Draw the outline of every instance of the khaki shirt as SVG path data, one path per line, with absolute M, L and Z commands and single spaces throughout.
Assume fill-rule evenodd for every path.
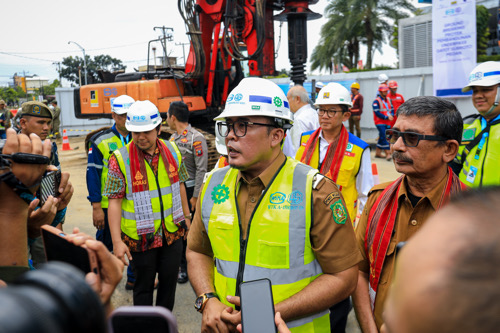
M 415 208 L 413 207 L 407 195 L 407 183 L 405 178 L 398 194 L 398 210 L 395 223 L 393 235 L 390 242 L 378 285 L 374 311 L 375 320 L 379 331 L 383 321 L 382 316 L 384 305 L 392 279 L 394 268 L 396 245 L 400 242 L 406 241 L 413 236 L 431 215 L 437 210 L 443 190 L 446 184 L 447 177 L 445 176 L 435 188 L 419 201 Z M 365 248 L 365 241 L 368 218 L 371 209 L 385 188 L 389 186 L 392 182 L 387 182 L 373 187 L 368 196 L 367 203 L 360 218 L 359 223 L 356 229 L 356 235 L 359 247 L 364 259 L 359 265 L 359 270 L 369 274 L 370 269 L 370 265 Z
M 324 273 L 333 274 L 343 271 L 359 263 L 362 257 L 357 247 L 353 228 L 348 215 L 344 225 L 335 223 L 330 205 L 332 198 L 337 198 L 341 195 L 336 185 L 329 179 L 325 177 L 312 191 L 313 203 L 313 220 L 310 234 L 312 248 Z M 281 166 L 285 161 L 285 155 L 281 152 L 279 157 L 259 176 L 248 182 L 239 174 L 237 182 L 238 186 L 237 200 L 241 218 L 242 232 L 246 239 L 249 221 L 263 191 L 270 183 Z M 188 247 L 193 251 L 213 257 L 211 244 L 201 218 L 200 200 L 198 200 L 196 210 L 191 229 L 188 235 Z
M 178 147 L 181 153 L 183 161 L 189 175 L 189 180 L 185 183 L 186 187 L 193 187 L 194 185 L 193 197 L 198 197 L 208 165 L 208 149 L 206 140 L 200 132 L 189 126 L 179 135 L 175 131 L 170 138 L 170 141 L 174 141 Z

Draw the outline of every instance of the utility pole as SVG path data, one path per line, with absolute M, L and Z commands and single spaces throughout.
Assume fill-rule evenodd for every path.
M 154 27 L 154 30 L 160 29 L 163 33 L 163 38 L 161 38 L 162 42 L 161 41 L 162 44 L 164 56 L 164 67 L 166 67 L 170 65 L 170 63 L 168 61 L 167 54 L 166 41 L 172 41 L 173 39 L 173 34 L 172 36 L 173 30 L 174 32 L 173 28 L 163 26 L 161 27 Z M 172 33 L 168 33 L 167 35 L 167 31 L 171 31 Z
M 71 41 L 69 41 L 68 44 L 72 43 L 76 45 L 82 50 L 83 54 L 84 66 L 85 84 L 86 86 L 87 84 L 87 68 L 86 59 L 85 50 L 82 46 L 75 42 Z M 80 87 L 81 85 L 81 80 L 80 82 Z
M 183 53 L 184 67 L 186 64 L 185 50 L 184 46 L 186 45 L 190 45 L 190 43 L 177 43 L 174 45 L 178 45 L 176 46 L 181 45 L 182 47 Z
M 58 70 L 59 78 L 59 86 L 62 87 L 61 71 L 61 62 L 53 62 L 53 65 L 57 65 L 56 66 Z

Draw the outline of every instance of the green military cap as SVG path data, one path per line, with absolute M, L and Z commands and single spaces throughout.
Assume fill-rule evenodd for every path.
M 27 116 L 31 116 L 47 118 L 53 118 L 53 114 L 51 110 L 43 103 L 36 101 L 29 101 L 31 102 L 26 102 L 22 104 L 21 109 L 21 117 L 27 115 Z

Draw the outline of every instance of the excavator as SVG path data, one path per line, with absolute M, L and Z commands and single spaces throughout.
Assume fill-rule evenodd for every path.
M 213 118 L 222 112 L 228 94 L 244 77 L 242 62 L 248 62 L 249 76 L 275 76 L 274 20 L 288 23 L 288 40 L 291 80 L 296 84 L 302 84 L 306 80 L 305 67 L 307 59 L 307 20 L 320 19 L 321 15 L 310 10 L 309 6 L 318 2 L 317 0 L 178 0 L 178 10 L 185 23 L 190 42 L 190 49 L 184 68 L 180 68 L 168 65 L 163 68 L 154 67 L 150 70 L 149 61 L 149 46 L 147 70 L 142 72 L 122 73 L 114 76 L 112 82 L 84 85 L 74 90 L 75 117 L 80 118 L 111 118 L 111 100 L 125 93 L 136 100 L 149 100 L 157 106 L 162 116 L 166 115 L 171 102 L 182 101 L 187 104 L 190 111 L 190 122 L 199 129 L 206 130 L 207 142 L 213 132 Z M 209 155 L 216 155 L 214 145 L 209 143 Z M 165 38 L 152 41 L 160 41 L 163 48 L 166 48 Z M 275 11 L 281 11 L 275 16 Z
M 75 117 L 79 118 L 94 118 L 111 117 L 110 103 L 113 98 L 126 94 L 137 100 L 149 100 L 154 103 L 162 114 L 166 114 L 172 101 L 182 101 L 188 105 L 190 112 L 190 122 L 202 123 L 212 119 L 221 112 L 229 93 L 244 76 L 242 66 L 242 61 L 248 61 L 249 76 L 275 76 L 274 20 L 288 22 L 288 35 L 289 57 L 291 65 L 291 80 L 296 84 L 301 84 L 306 80 L 305 67 L 307 59 L 307 21 L 322 16 L 309 10 L 309 5 L 317 3 L 319 0 L 178 0 L 178 9 L 185 23 L 187 32 L 190 38 L 190 50 L 183 70 L 171 67 L 150 69 L 149 63 L 145 72 L 122 73 L 115 76 L 113 82 L 85 85 L 74 90 Z M 274 11 L 282 11 L 275 16 Z

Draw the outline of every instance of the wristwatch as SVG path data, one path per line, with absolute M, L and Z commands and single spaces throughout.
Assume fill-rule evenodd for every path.
M 209 299 L 214 297 L 218 299 L 219 299 L 216 293 L 215 292 L 211 292 L 209 293 L 205 293 L 197 297 L 197 298 L 194 305 L 195 309 L 199 312 L 202 313 L 206 304 Z

